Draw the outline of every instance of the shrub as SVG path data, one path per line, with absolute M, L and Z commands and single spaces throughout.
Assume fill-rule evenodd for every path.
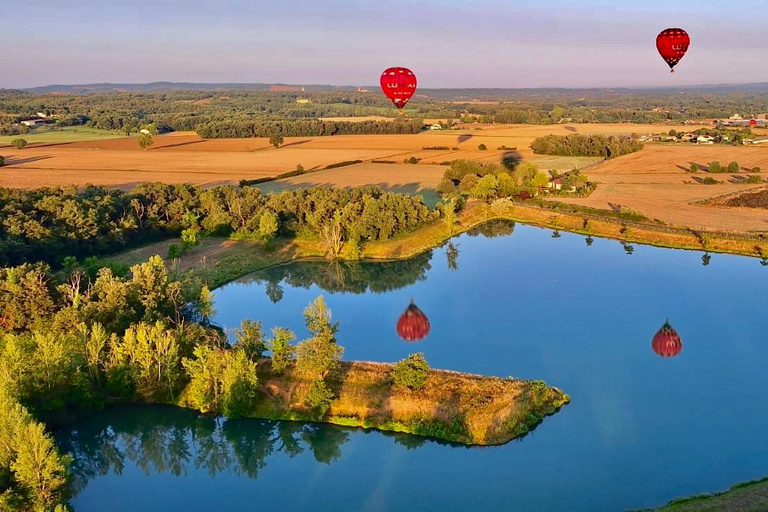
M 755 173 L 759 173 L 761 172 L 761 168 L 759 167 L 753 167 L 752 172 Z
M 450 194 L 456 192 L 456 187 L 452 180 L 448 179 L 442 179 L 438 184 L 435 189 L 438 193 L 443 194 Z
M 459 192 L 468 193 L 476 186 L 479 181 L 479 177 L 475 174 L 468 174 L 462 178 L 458 187 Z
M 182 254 L 182 248 L 176 244 L 172 244 L 169 246 L 168 253 L 168 257 L 172 259 L 174 259 L 179 258 Z
M 305 399 L 305 404 L 319 415 L 323 415 L 329 408 L 334 398 L 333 392 L 329 389 L 323 380 L 315 380 L 312 384 L 308 393 Z
M 269 143 L 275 147 L 277 149 L 281 145 L 284 143 L 284 139 L 282 135 L 278 133 L 275 133 L 269 136 Z
M 27 141 L 24 139 L 13 139 L 11 143 L 15 148 L 20 150 L 24 148 L 27 144 Z
M 426 147 L 423 147 L 422 150 L 447 150 L 451 149 L 447 146 L 430 146 Z
M 412 157 L 409 158 L 404 160 L 404 163 L 411 164 L 417 164 L 419 163 L 421 159 L 412 156 Z
M 740 169 L 740 165 L 735 161 L 733 161 L 728 164 L 728 173 L 738 173 Z
M 422 353 L 415 353 L 400 361 L 393 366 L 391 376 L 395 385 L 407 387 L 414 390 L 419 390 L 423 388 L 429 373 L 430 368 Z
M 725 172 L 724 168 L 723 168 L 721 163 L 718 161 L 711 161 L 708 167 L 708 172 L 713 173 L 721 173 Z
M 304 168 L 301 164 L 297 164 L 296 168 L 294 172 L 301 174 L 305 173 L 305 169 Z
M 146 150 L 153 145 L 153 138 L 150 134 L 146 133 L 140 133 L 138 137 L 138 145 L 144 150 Z
M 484 151 L 487 150 L 487 146 L 485 144 L 481 144 L 478 146 L 478 150 Z
M 0 156 L 0 167 L 2 167 L 5 163 L 5 161 L 3 156 Z
M 757 184 L 762 183 L 762 178 L 758 175 L 754 174 L 756 175 L 752 175 L 748 176 L 746 182 L 752 184 Z
M 693 173 L 697 173 L 699 169 L 698 165 L 696 163 L 692 163 L 690 166 L 690 172 Z
M 703 181 L 702 183 L 706 185 L 712 185 L 719 184 L 720 182 L 711 177 L 706 177 Z
M 336 163 L 330 164 L 324 168 L 327 169 L 331 169 L 362 163 L 362 160 L 354 160 L 350 161 L 344 161 Z

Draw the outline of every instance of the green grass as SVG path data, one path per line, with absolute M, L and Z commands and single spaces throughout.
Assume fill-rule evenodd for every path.
M 561 173 L 568 172 L 577 169 L 581 169 L 603 161 L 603 157 L 556 156 L 555 156 L 537 156 L 528 160 L 537 165 L 539 169 L 543 171 L 552 170 L 556 170 Z
M 9 144 L 15 139 L 23 139 L 30 143 L 57 143 L 74 142 L 107 139 L 125 137 L 125 133 L 120 132 L 103 130 L 82 126 L 57 128 L 53 127 L 43 127 L 31 129 L 29 133 L 24 135 L 4 136 L 0 136 L 0 145 Z
M 734 485 L 730 490 L 721 493 L 700 495 L 688 498 L 674 500 L 667 505 L 657 509 L 647 510 L 643 512 L 761 512 L 768 511 L 768 477 L 761 480 Z

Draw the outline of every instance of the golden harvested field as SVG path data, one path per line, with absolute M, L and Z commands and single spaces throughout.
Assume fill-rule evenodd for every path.
M 413 156 L 423 159 L 422 164 L 434 164 L 458 158 L 465 158 L 485 162 L 498 162 L 507 151 L 497 150 L 499 146 L 515 147 L 523 157 L 534 157 L 528 146 L 534 138 L 550 133 L 606 133 L 659 132 L 676 127 L 620 124 L 596 125 L 565 126 L 495 125 L 472 125 L 471 129 L 431 131 L 415 135 L 359 135 L 287 138 L 284 146 L 276 150 L 269 145 L 267 139 L 228 139 L 202 140 L 192 132 L 181 132 L 155 137 L 155 145 L 147 152 L 140 149 L 135 138 L 121 138 L 105 140 L 51 144 L 33 144 L 20 151 L 8 146 L 0 146 L 0 154 L 6 157 L 6 166 L 0 174 L 0 186 L 27 188 L 50 186 L 82 185 L 89 183 L 127 188 L 143 181 L 158 181 L 204 185 L 237 183 L 242 179 L 253 179 L 291 171 L 300 163 L 306 170 L 315 170 L 337 162 L 352 160 L 390 160 L 398 163 Z M 451 149 L 439 151 L 424 151 L 424 147 L 444 146 Z M 488 151 L 478 151 L 479 144 L 486 144 Z
M 591 181 L 598 182 L 598 189 L 587 198 L 556 199 L 565 202 L 579 204 L 601 209 L 614 209 L 624 206 L 641 212 L 648 217 L 661 220 L 671 225 L 688 227 L 698 229 L 728 231 L 768 231 L 768 214 L 758 209 L 721 207 L 692 204 L 724 195 L 761 187 L 742 183 L 753 167 L 760 167 L 762 179 L 768 178 L 768 147 L 730 146 L 703 146 L 676 144 L 649 144 L 641 151 L 591 167 L 587 173 Z M 690 164 L 695 162 L 704 168 L 712 160 L 718 160 L 724 165 L 736 160 L 742 167 L 742 172 L 735 174 L 710 174 L 701 170 L 694 174 L 689 172 Z M 707 176 L 723 183 L 716 185 L 705 185 L 701 183 Z
M 420 193 L 433 205 L 438 196 L 432 191 L 446 168 L 435 164 L 461 158 L 484 162 L 498 162 L 508 153 L 535 161 L 542 170 L 556 169 L 562 172 L 596 163 L 597 159 L 532 155 L 529 145 L 537 137 L 549 134 L 592 133 L 613 134 L 654 133 L 695 128 L 688 126 L 613 124 L 587 125 L 473 125 L 461 129 L 428 131 L 415 135 L 357 135 L 287 138 L 284 145 L 276 150 L 264 139 L 226 139 L 204 140 L 189 131 L 155 137 L 155 145 L 148 151 L 140 150 L 135 138 L 128 138 L 52 144 L 33 144 L 22 150 L 0 145 L 0 154 L 6 157 L 6 165 L 0 173 L 0 186 L 25 188 L 93 184 L 115 186 L 127 189 L 142 181 L 158 181 L 199 185 L 236 184 L 242 179 L 254 179 L 294 170 L 298 163 L 311 172 L 341 161 L 363 160 L 363 164 L 313 173 L 266 185 L 265 190 L 307 185 L 354 186 L 378 184 L 388 189 Z M 692 174 L 686 172 L 692 161 L 703 165 L 716 158 L 724 164 L 736 159 L 743 167 L 762 167 L 764 177 L 768 177 L 768 146 L 746 147 L 648 144 L 641 152 L 592 166 L 585 173 L 600 186 L 589 198 L 563 200 L 605 209 L 620 206 L 627 206 L 671 224 L 706 229 L 767 231 L 768 227 L 764 212 L 757 210 L 695 206 L 688 203 L 751 187 L 735 183 L 707 186 L 696 183 L 708 175 L 703 172 Z M 411 157 L 422 158 L 420 165 L 403 165 L 402 161 Z M 736 181 L 740 176 L 719 174 L 714 179 Z M 395 162 L 391 164 L 372 164 L 373 159 Z M 424 147 L 448 147 L 440 150 L 425 150 Z M 478 150 L 480 143 L 487 147 L 486 151 Z M 502 145 L 516 150 L 499 150 Z

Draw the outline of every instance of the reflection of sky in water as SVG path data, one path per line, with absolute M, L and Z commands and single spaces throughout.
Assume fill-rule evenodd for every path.
M 567 234 L 553 240 L 550 232 L 518 225 L 512 237 L 493 238 L 462 236 L 454 242 L 459 249 L 458 271 L 449 270 L 444 248 L 434 250 L 431 260 L 393 270 L 397 282 L 406 286 L 383 293 L 327 293 L 315 284 L 306 289 L 282 282 L 283 296 L 277 304 L 268 300 L 266 282 L 234 283 L 216 291 L 217 323 L 232 329 L 244 318 L 261 319 L 267 328 L 278 325 L 295 329 L 300 339 L 307 336 L 301 311 L 318 295 L 323 293 L 341 327 L 338 341 L 346 347 L 345 359 L 394 361 L 421 350 L 433 367 L 544 380 L 572 395 L 573 402 L 523 440 L 500 447 L 476 449 L 452 448 L 430 442 L 411 450 L 378 433 L 351 432 L 340 458 L 327 466 L 303 455 L 294 459 L 273 455 L 256 481 L 224 483 L 221 476 L 196 482 L 211 494 L 219 493 L 215 506 L 223 510 L 236 510 L 238 505 L 258 503 L 287 510 L 540 510 L 613 511 L 661 504 L 674 497 L 712 491 L 768 474 L 768 405 L 765 401 L 768 321 L 763 310 L 768 271 L 754 259 L 715 255 L 707 268 L 701 265 L 701 253 L 637 246 L 630 256 L 618 242 L 598 239 L 588 248 L 583 237 Z M 96 478 L 76 500 L 78 510 L 96 510 L 99 497 L 113 491 L 117 505 L 137 494 L 152 494 L 156 478 L 124 479 Z M 423 342 L 410 344 L 399 339 L 394 326 L 412 297 L 429 318 L 433 330 Z M 651 339 L 667 317 L 683 338 L 683 352 L 675 359 L 662 359 L 651 350 Z M 188 510 L 207 510 L 212 504 L 203 497 L 185 504 Z M 164 487 L 185 489 L 189 479 L 163 479 Z M 382 266 L 377 278 L 387 281 L 387 270 Z M 296 269 L 294 275 L 306 275 L 316 271 Z M 169 493 L 168 506 L 180 503 Z

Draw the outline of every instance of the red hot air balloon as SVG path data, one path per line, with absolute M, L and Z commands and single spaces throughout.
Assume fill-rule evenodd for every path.
M 657 37 L 656 42 L 657 48 L 660 54 L 670 67 L 671 73 L 674 73 L 674 66 L 678 64 L 688 50 L 690 43 L 690 38 L 685 30 L 678 28 L 669 28 L 662 31 Z
M 668 319 L 663 327 L 656 333 L 652 341 L 652 347 L 655 353 L 660 356 L 666 358 L 671 358 L 679 355 L 682 350 L 682 341 L 678 333 L 670 326 Z
M 380 80 L 381 87 L 384 93 L 393 103 L 399 109 L 404 108 L 415 92 L 417 87 L 417 81 L 416 77 L 411 70 L 401 67 L 393 67 L 385 70 L 382 74 Z
M 399 319 L 397 325 L 397 331 L 399 336 L 406 341 L 413 342 L 421 341 L 430 333 L 430 324 L 428 319 L 424 313 L 414 304 L 412 299 L 411 303 Z

